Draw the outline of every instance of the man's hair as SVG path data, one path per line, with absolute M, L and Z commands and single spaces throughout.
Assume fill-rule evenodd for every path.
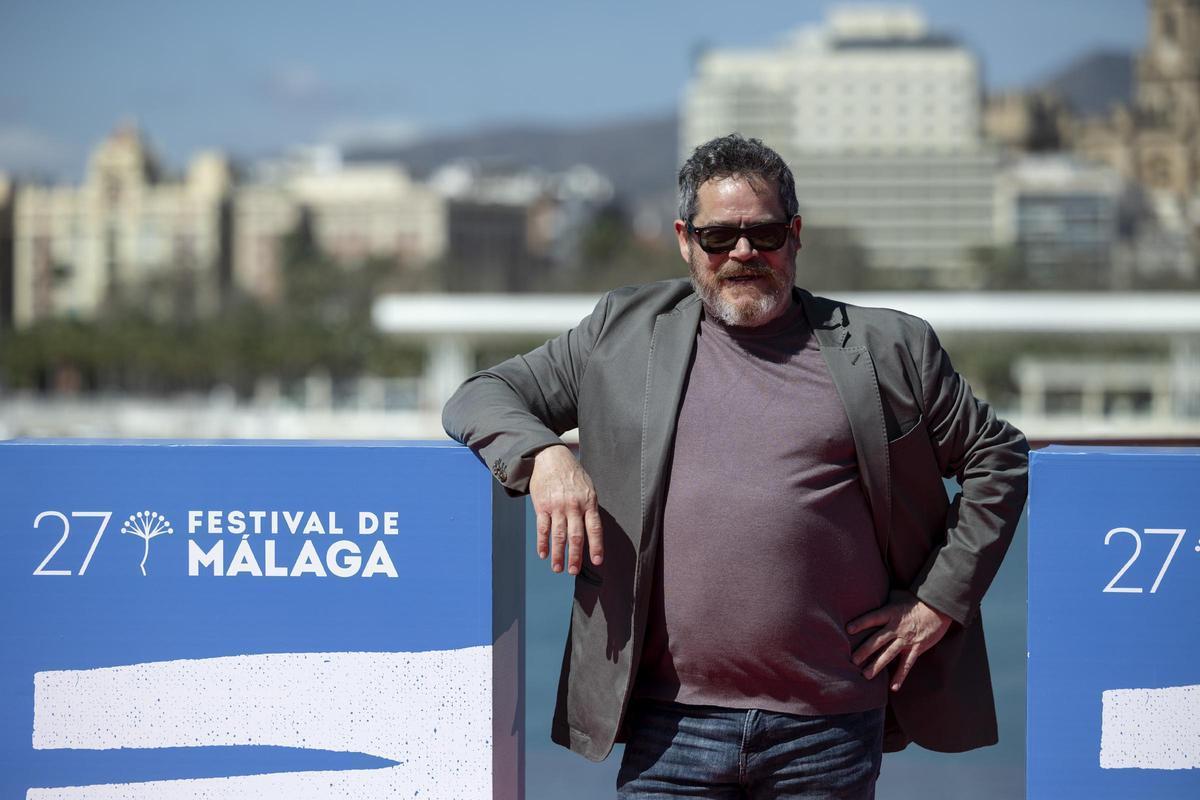
M 679 218 L 690 223 L 697 211 L 697 195 L 699 187 L 709 180 L 732 177 L 759 178 L 777 186 L 779 204 L 789 220 L 798 213 L 798 204 L 792 172 L 779 154 L 755 138 L 745 138 L 736 132 L 726 136 L 715 138 L 698 146 L 680 169 L 678 176 Z

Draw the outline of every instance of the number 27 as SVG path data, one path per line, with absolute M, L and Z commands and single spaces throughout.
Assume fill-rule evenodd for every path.
M 47 565 L 68 538 L 70 531 L 70 523 L 67 516 L 58 511 L 42 511 L 34 520 L 34 528 L 39 528 L 46 517 L 57 518 L 62 524 L 63 531 L 59 540 L 34 571 L 32 575 L 49 576 L 68 576 L 72 574 L 70 569 L 46 569 Z M 101 512 L 81 511 L 71 513 L 70 517 L 79 518 L 99 518 L 101 522 L 95 536 L 79 570 L 79 575 L 84 575 L 99 543 L 111 518 L 112 512 Z
M 1127 593 L 1143 593 L 1142 587 L 1116 586 L 1117 582 L 1139 557 L 1142 547 L 1141 537 L 1137 531 L 1126 527 L 1119 527 L 1109 530 L 1105 537 L 1104 544 L 1108 545 L 1115 534 L 1124 533 L 1133 537 L 1135 545 L 1134 553 L 1104 588 L 1102 592 Z M 1151 529 L 1142 531 L 1148 535 L 1174 535 L 1176 538 L 1150 589 L 1150 594 L 1156 592 L 1186 533 L 1186 529 Z

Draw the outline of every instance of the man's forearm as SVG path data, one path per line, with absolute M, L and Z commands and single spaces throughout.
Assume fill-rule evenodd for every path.
M 961 494 L 948 511 L 945 542 L 932 553 L 910 588 L 924 602 L 965 625 L 971 622 L 1011 543 L 1025 503 L 1027 488 L 1028 445 L 1023 435 L 1013 427 L 992 417 L 992 423 L 998 428 L 970 459 L 962 477 Z
M 1027 495 L 1028 445 L 1022 432 L 996 416 L 988 404 L 975 398 L 969 385 L 955 370 L 932 329 L 927 327 L 923 348 L 922 366 L 924 403 L 931 439 L 941 473 L 959 479 L 962 492 L 947 513 L 945 542 L 932 552 L 910 588 L 921 600 L 965 625 L 973 619 L 983 596 L 995 576 L 1014 535 Z
M 443 427 L 448 435 L 471 448 L 507 490 L 514 494 L 526 494 L 533 469 L 533 458 L 544 448 L 561 443 L 560 438 L 530 409 L 529 404 L 511 384 L 494 371 L 484 371 L 473 376 L 457 390 L 444 407 L 442 417 Z
M 526 493 L 533 468 L 533 458 L 542 449 L 561 442 L 558 435 L 577 426 L 578 394 L 588 359 L 604 325 L 612 294 L 603 297 L 592 313 L 577 326 L 524 355 L 513 357 L 492 368 L 473 375 L 452 396 L 443 409 L 443 426 L 449 436 L 471 447 L 510 494 Z

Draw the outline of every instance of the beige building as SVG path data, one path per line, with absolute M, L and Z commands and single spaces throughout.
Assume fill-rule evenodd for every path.
M 1084 156 L 1110 164 L 1124 176 L 1151 190 L 1166 193 L 1178 199 L 1191 199 L 1195 212 L 1200 213 L 1200 137 L 1200 0 L 1149 0 L 1150 19 L 1147 45 L 1137 59 L 1135 100 L 1132 108 L 1121 108 L 1108 118 L 1083 121 L 1073 136 L 1073 147 Z M 1190 224 L 1200 227 L 1199 217 Z
M 423 269 L 446 251 L 446 203 L 436 192 L 413 180 L 397 166 L 346 166 L 315 163 L 276 171 L 265 180 L 235 186 L 227 160 L 215 153 L 198 154 L 181 180 L 167 180 L 143 136 L 134 127 L 122 127 L 94 150 L 82 185 L 26 185 L 14 190 L 11 291 L 5 291 L 4 263 L 0 263 L 0 295 L 12 298 L 11 315 L 14 326 L 25 327 L 46 318 L 92 319 L 131 305 L 157 318 L 208 316 L 218 311 L 231 289 L 269 303 L 280 298 L 285 240 L 305 220 L 317 245 L 339 263 L 350 267 L 368 258 L 394 259 L 399 268 Z M 4 234 L 4 201 L 0 190 L 0 239 Z
M 282 290 L 283 250 L 286 238 L 305 220 L 317 245 L 337 262 L 350 268 L 368 258 L 394 259 L 398 270 L 423 270 L 446 250 L 447 206 L 438 193 L 413 179 L 397 165 L 342 165 L 335 155 L 320 158 L 308 158 L 304 164 L 276 169 L 259 181 L 239 187 L 233 200 L 233 283 L 240 291 L 270 303 L 278 299 Z
M 18 328 L 49 318 L 94 319 L 132 306 L 160 319 L 211 315 L 235 295 L 270 304 L 283 300 L 290 236 L 303 230 L 317 249 L 348 270 L 374 259 L 392 264 L 393 287 L 510 291 L 531 288 L 551 265 L 553 251 L 577 233 L 591 209 L 611 198 L 611 187 L 603 177 L 581 166 L 562 174 L 544 175 L 524 170 L 494 176 L 462 165 L 449 165 L 426 182 L 415 181 L 402 166 L 390 163 L 343 164 L 337 150 L 327 147 L 298 148 L 280 160 L 259 164 L 253 180 L 235 185 L 225 159 L 211 153 L 196 157 L 183 180 L 167 181 L 139 131 L 122 127 L 96 149 L 81 186 L 23 186 L 16 191 L 13 212 L 15 263 L 11 273 L 4 272 L 5 184 L 0 185 L 0 326 L 11 296 L 11 319 Z
M 11 327 L 13 306 L 13 203 L 15 188 L 12 179 L 4 173 L 0 173 L 0 330 Z
M 983 127 L 986 138 L 1013 151 L 1037 152 L 1061 149 L 1071 127 L 1070 113 L 1062 99 L 1053 93 L 1041 91 L 1030 92 L 1010 91 L 989 96 L 985 102 L 983 113 Z
M 13 322 L 18 329 L 52 317 L 92 318 L 127 307 L 162 318 L 211 314 L 219 305 L 229 272 L 223 242 L 232 179 L 226 159 L 212 152 L 195 157 L 182 180 L 166 180 L 141 133 L 128 125 L 117 130 L 92 153 L 82 186 L 21 186 L 16 190 L 14 204 Z
M 920 13 L 911 7 L 835 7 L 823 25 L 797 31 L 780 46 L 752 51 L 712 50 L 700 57 L 683 99 L 680 143 L 685 154 L 702 141 L 734 131 L 761 138 L 785 157 L 795 174 L 802 215 L 812 225 L 853 229 L 873 267 L 927 272 L 944 281 L 966 264 L 971 248 L 994 243 L 994 190 L 999 158 L 981 139 L 980 69 L 977 58 L 956 40 L 931 30 Z

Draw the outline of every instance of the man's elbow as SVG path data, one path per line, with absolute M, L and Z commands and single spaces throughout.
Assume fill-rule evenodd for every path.
M 471 385 L 475 376 L 462 383 L 442 406 L 441 419 L 443 429 L 448 436 L 461 443 L 467 443 L 467 430 L 469 426 L 472 390 Z

